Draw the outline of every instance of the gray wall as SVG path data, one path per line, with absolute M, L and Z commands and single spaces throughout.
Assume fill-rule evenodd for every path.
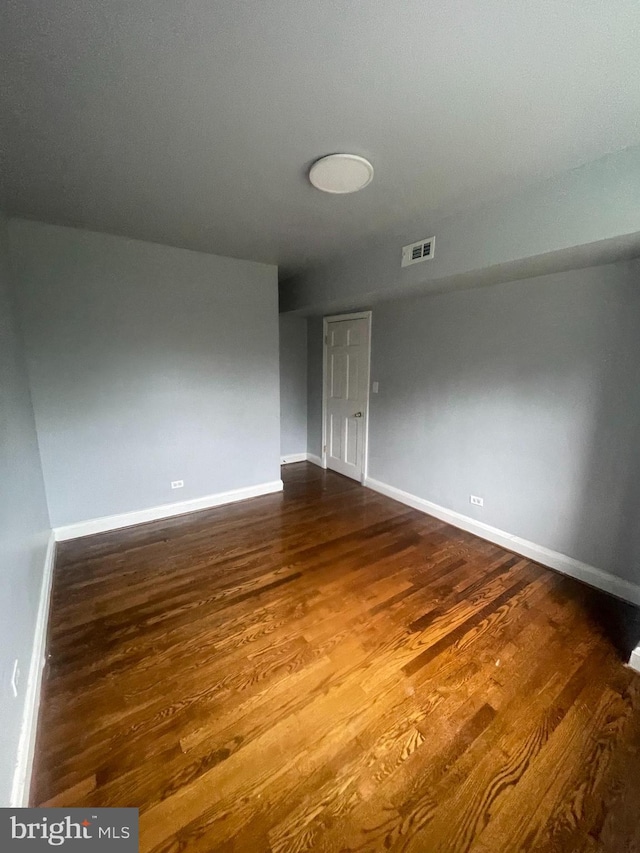
M 507 281 L 610 262 L 622 257 L 638 257 L 640 251 L 640 145 L 563 173 L 519 192 L 439 220 L 426 221 L 420 212 L 401 225 L 351 247 L 348 253 L 285 282 L 281 285 L 280 304 L 282 311 L 338 313 L 382 300 L 433 291 Z M 401 268 L 401 246 L 435 234 L 435 254 L 430 261 Z
M 310 317 L 308 321 L 308 364 L 307 439 L 307 449 L 309 453 L 319 457 L 322 457 L 322 408 L 323 352 L 323 317 Z
M 280 450 L 283 457 L 292 454 L 306 453 L 307 445 L 307 324 L 305 319 L 294 315 L 280 315 L 279 321 L 280 341 L 280 425 L 281 435 Z
M 380 394 L 371 396 L 368 476 L 638 583 L 640 577 L 640 262 L 634 261 L 568 272 L 478 289 L 396 300 L 378 305 L 373 310 L 372 379 L 380 382 Z M 309 418 L 309 451 L 317 452 L 321 394 L 321 362 L 310 360 Z M 316 319 L 309 320 L 309 352 L 322 351 L 321 328 Z M 469 505 L 470 493 L 484 498 L 483 509 Z
M 51 521 L 54 526 L 152 507 L 279 479 L 279 379 L 277 273 L 274 267 L 79 230 L 11 219 L 9 233 L 18 273 L 30 379 Z M 184 489 L 170 490 L 171 480 L 184 479 Z
M 37 615 L 49 529 L 49 524 L 33 413 L 21 343 L 11 300 L 10 270 L 8 260 L 6 219 L 0 215 L 0 732 L 0 806 L 8 806 L 15 766 Z M 10 682 L 14 661 L 17 657 L 21 673 L 17 699 L 11 692 Z

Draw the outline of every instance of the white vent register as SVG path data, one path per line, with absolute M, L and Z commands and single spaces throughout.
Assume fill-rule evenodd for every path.
M 402 259 L 401 266 L 404 267 L 425 261 L 432 258 L 434 254 L 435 242 L 435 237 L 430 237 L 408 245 L 403 247 L 402 252 Z

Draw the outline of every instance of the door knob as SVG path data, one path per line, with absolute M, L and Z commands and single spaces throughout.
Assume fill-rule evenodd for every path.
M 359 418 L 363 417 L 362 416 L 362 412 L 358 412 L 356 413 L 355 413 L 354 417 Z

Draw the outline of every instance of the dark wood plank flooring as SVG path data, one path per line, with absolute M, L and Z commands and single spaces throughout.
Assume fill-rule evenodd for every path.
M 168 853 L 183 851 L 434 851 L 487 853 L 523 851 L 640 851 L 640 677 L 624 666 L 611 627 L 633 617 L 632 608 L 500 548 L 401 505 L 340 476 L 302 463 L 284 467 L 285 493 L 60 545 L 56 565 L 47 669 L 32 797 L 33 804 L 76 806 L 135 806 L 141 808 L 141 850 Z

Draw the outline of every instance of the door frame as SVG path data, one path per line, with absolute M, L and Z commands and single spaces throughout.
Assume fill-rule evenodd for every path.
M 371 372 L 372 310 L 355 312 L 323 317 L 323 365 L 322 388 L 322 448 L 321 459 L 323 468 L 327 469 L 327 438 L 326 425 L 327 403 L 327 350 L 328 326 L 329 322 L 363 319 L 367 319 L 368 335 L 368 343 L 366 373 L 367 379 L 367 397 L 365 403 L 365 415 L 363 461 L 363 467 L 361 477 L 361 484 L 364 485 L 368 472 L 368 453 L 369 421 Z

